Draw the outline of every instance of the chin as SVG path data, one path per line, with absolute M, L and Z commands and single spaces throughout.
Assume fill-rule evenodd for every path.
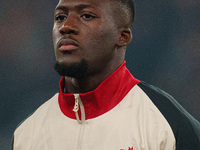
M 83 60 L 79 62 L 69 62 L 71 63 L 67 62 L 57 61 L 56 62 L 54 66 L 55 71 L 59 74 L 59 75 L 64 76 L 80 79 L 84 78 L 87 74 L 88 70 L 88 63 L 84 60 Z
M 72 57 L 73 56 L 69 57 L 71 56 L 67 56 L 63 57 L 60 57 L 56 58 L 56 62 L 64 66 L 69 67 L 73 65 L 81 65 L 82 64 L 84 60 L 80 59 L 82 58 Z

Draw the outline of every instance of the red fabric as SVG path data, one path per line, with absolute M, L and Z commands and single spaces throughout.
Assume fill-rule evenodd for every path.
M 134 78 L 125 66 L 126 62 L 124 61 L 120 67 L 107 78 L 93 91 L 85 93 L 80 94 L 81 99 L 85 110 L 85 113 L 86 119 L 89 119 L 97 117 L 107 112 L 116 106 L 136 84 L 138 84 L 140 81 Z M 73 110 L 75 102 L 74 96 L 73 93 L 67 94 L 69 93 L 63 93 L 64 81 L 64 77 L 63 77 L 60 82 L 59 87 L 60 85 L 60 91 L 58 100 L 61 111 L 68 117 L 73 119 L 77 119 Z M 80 113 L 80 108 L 79 111 L 79 116 L 81 116 Z

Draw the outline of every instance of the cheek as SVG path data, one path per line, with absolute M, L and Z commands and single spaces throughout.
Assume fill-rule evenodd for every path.
M 57 43 L 59 39 L 58 40 L 59 35 L 59 31 L 54 25 L 52 32 L 53 41 L 54 47 L 55 49 L 56 43 Z
M 92 48 L 103 47 L 108 46 L 109 47 L 114 44 L 115 46 L 116 40 L 115 41 L 117 34 L 116 34 L 117 32 L 112 29 L 104 27 L 99 27 L 98 29 L 90 30 L 91 31 L 87 33 L 86 38 L 87 38 L 86 41 L 86 45 L 90 46 L 94 47 Z
M 105 62 L 112 57 L 113 50 L 115 49 L 115 44 L 116 46 L 113 36 L 115 36 L 108 33 L 110 32 L 105 32 L 105 30 L 104 30 L 100 32 L 96 30 L 89 34 L 88 34 L 87 38 L 84 43 L 85 52 L 84 53 L 87 59 L 92 63 L 97 63 L 97 64 L 101 62 L 102 64 L 102 61 Z

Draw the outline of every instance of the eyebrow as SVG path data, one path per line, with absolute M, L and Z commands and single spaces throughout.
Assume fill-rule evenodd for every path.
M 79 10 L 81 10 L 85 8 L 94 8 L 94 7 L 88 4 L 78 4 L 80 5 L 76 5 L 75 8 Z M 68 9 L 66 6 L 62 5 L 58 6 L 54 9 L 56 10 L 54 11 L 59 10 L 67 11 Z

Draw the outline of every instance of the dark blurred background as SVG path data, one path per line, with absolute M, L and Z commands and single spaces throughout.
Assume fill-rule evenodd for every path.
M 60 78 L 54 70 L 53 65 L 55 61 L 52 42 L 53 12 L 58 1 L 46 0 L 39 0 L 35 1 L 31 0 L 0 0 L 0 53 L 0 123 L 0 150 L 8 150 L 11 146 L 12 134 L 18 124 L 43 103 L 59 91 L 58 84 Z M 128 47 L 126 56 L 127 66 L 136 78 L 140 79 L 157 86 L 169 93 L 188 111 L 200 122 L 200 0 L 169 0 L 165 1 L 155 0 L 135 0 L 136 4 L 136 17 L 133 29 L 133 43 Z

